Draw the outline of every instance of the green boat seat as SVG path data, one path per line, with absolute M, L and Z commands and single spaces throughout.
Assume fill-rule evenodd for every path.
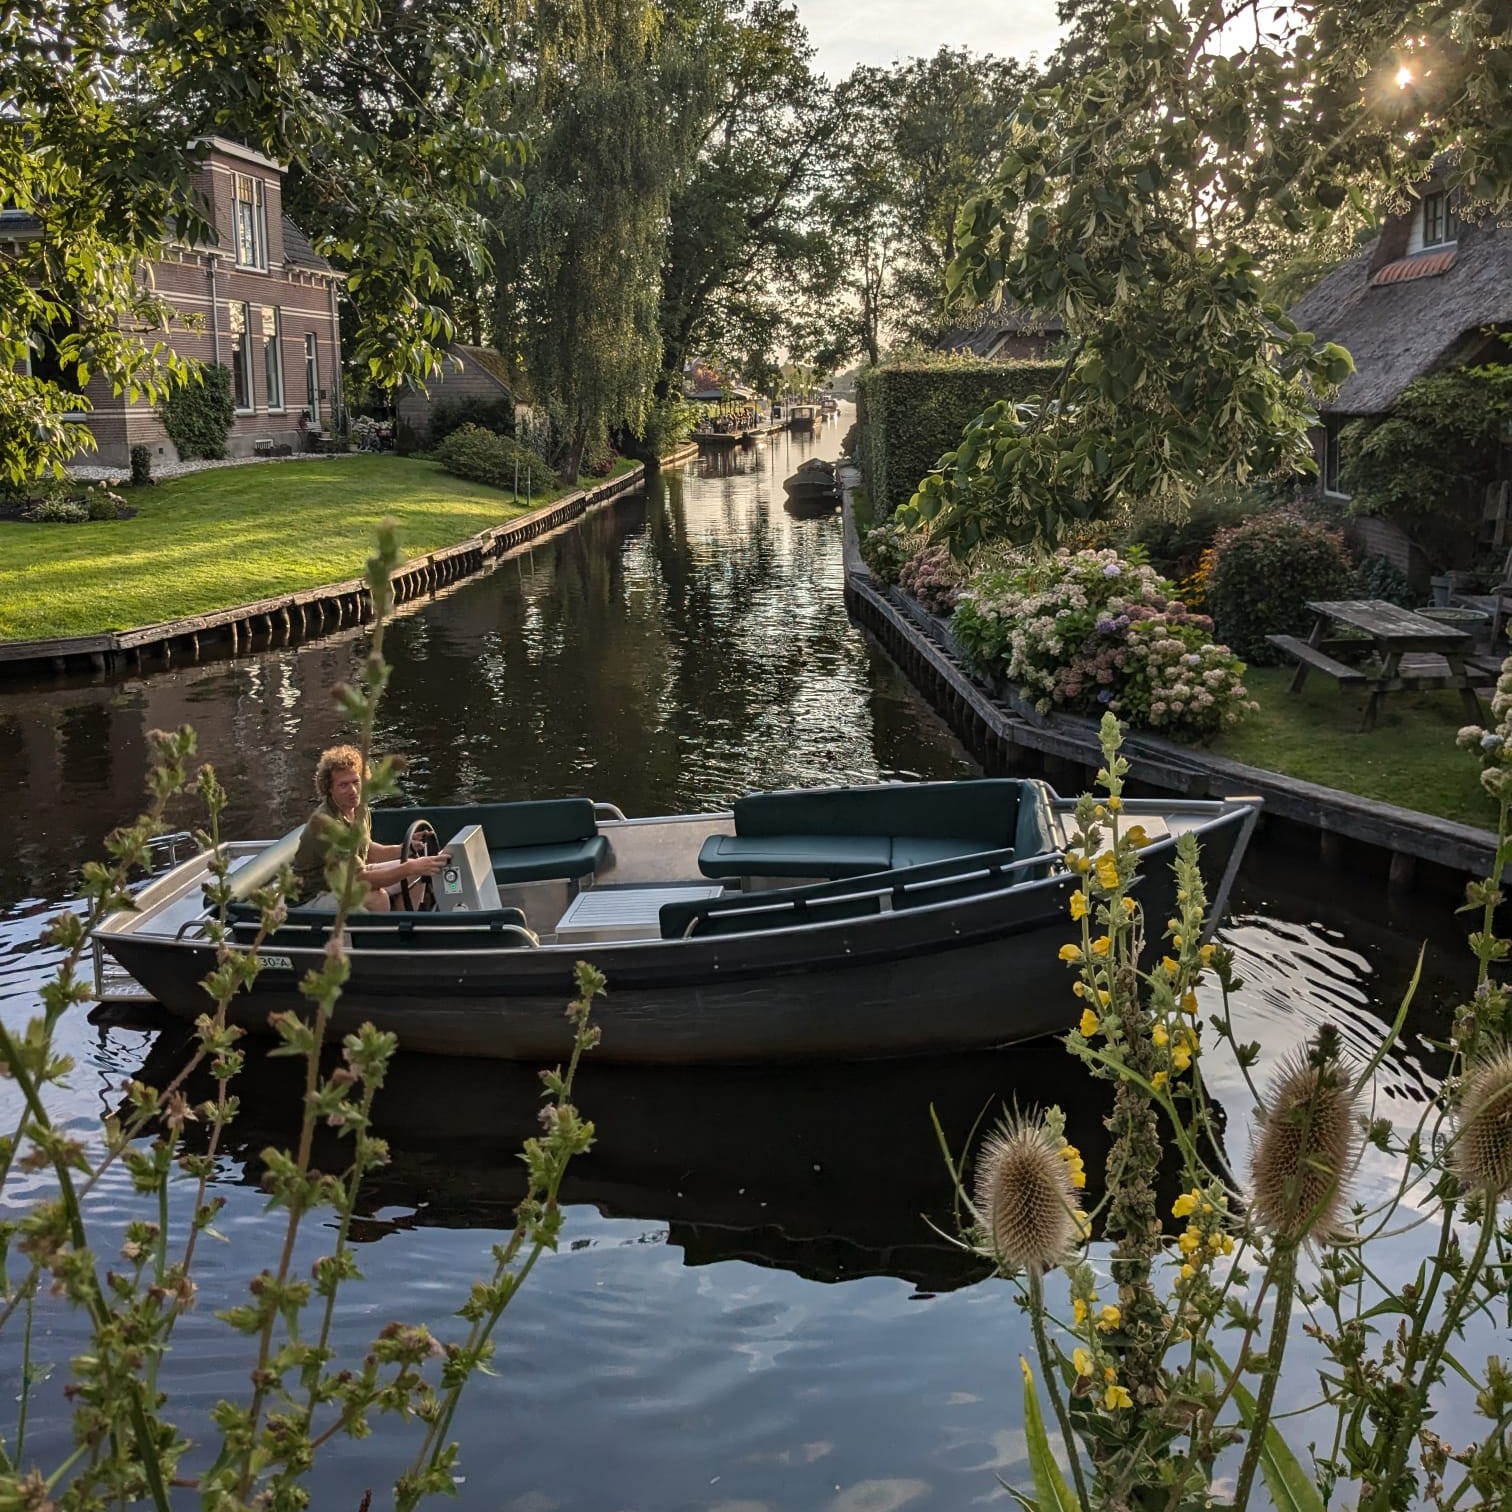
M 797 790 L 747 796 L 733 804 L 735 835 L 711 836 L 700 853 L 700 870 L 710 878 L 806 876 L 840 878 L 1011 848 L 1028 855 L 1054 850 L 1049 797 L 1042 783 L 1016 779 L 983 779 L 963 782 L 903 783 L 867 787 Z
M 657 918 L 662 939 L 736 933 L 864 916 L 880 911 L 885 897 L 894 910 L 993 891 L 1025 879 L 1027 869 L 1016 863 L 1011 847 L 894 871 L 886 870 L 854 878 L 804 884 L 798 887 L 729 894 L 715 899 L 676 901 L 663 905 Z M 828 910 L 831 900 L 854 908 Z M 780 909 L 794 915 L 778 922 Z
M 608 855 L 608 842 L 598 833 L 592 802 L 584 797 L 518 802 L 374 809 L 372 816 L 374 840 L 386 844 L 399 844 L 410 825 L 421 818 L 431 823 L 443 844 L 468 824 L 479 824 L 483 831 L 496 881 L 501 885 L 541 880 L 580 879 L 597 871 Z
M 698 867 L 705 876 L 716 879 L 753 875 L 829 878 L 856 876 L 888 869 L 892 843 L 884 836 L 789 834 L 783 835 L 739 836 L 716 835 L 708 837 L 700 851 Z
M 345 933 L 353 949 L 495 949 L 504 946 L 534 946 L 538 939 L 527 927 L 525 914 L 516 907 L 478 912 L 453 914 L 398 912 L 388 914 L 359 912 L 348 915 Z M 261 951 L 323 948 L 329 935 L 334 913 L 305 906 L 289 909 L 287 921 L 263 941 Z M 234 903 L 231 910 L 232 938 L 245 945 L 255 938 L 259 923 L 255 910 Z
M 895 837 L 891 843 L 890 868 L 895 869 L 928 865 L 935 862 L 988 853 L 1004 849 L 991 843 L 950 838 L 910 837 Z

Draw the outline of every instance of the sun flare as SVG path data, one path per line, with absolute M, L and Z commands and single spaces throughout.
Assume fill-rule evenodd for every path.
M 1414 81 L 1414 75 L 1412 71 L 1407 65 L 1403 64 L 1396 72 L 1395 79 L 1399 89 L 1407 89 Z

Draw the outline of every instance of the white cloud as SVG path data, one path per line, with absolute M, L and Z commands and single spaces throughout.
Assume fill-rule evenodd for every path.
M 796 0 L 799 15 L 816 47 L 816 68 L 836 82 L 859 63 L 885 65 L 913 56 L 932 56 L 941 46 L 966 47 L 977 52 L 1027 60 L 1032 52 L 1043 60 L 1054 50 L 1059 37 L 1055 0 L 980 0 L 972 7 L 946 9 L 936 0 Z

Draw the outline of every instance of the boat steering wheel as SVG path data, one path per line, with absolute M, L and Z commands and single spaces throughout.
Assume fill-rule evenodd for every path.
M 406 831 L 400 846 L 400 861 L 405 862 L 419 857 L 439 854 L 441 847 L 437 833 L 429 821 L 422 818 L 413 822 Z M 413 911 L 438 911 L 433 877 L 416 878 L 418 901 L 411 891 L 411 879 L 403 876 L 400 880 L 401 896 L 406 909 Z

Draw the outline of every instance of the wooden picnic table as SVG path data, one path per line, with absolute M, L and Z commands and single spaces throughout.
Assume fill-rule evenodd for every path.
M 1316 617 L 1307 641 L 1288 635 L 1268 635 L 1266 639 L 1299 663 L 1290 690 L 1299 692 L 1314 669 L 1334 678 L 1340 687 L 1364 687 L 1370 691 L 1361 728 L 1373 728 L 1382 698 L 1389 692 L 1408 690 L 1458 689 L 1470 719 L 1479 722 L 1484 716 L 1464 659 L 1471 633 L 1382 600 L 1311 601 L 1306 606 Z M 1378 657 L 1379 669 L 1373 672 L 1344 658 L 1363 658 Z M 1357 633 L 1348 636 L 1328 635 L 1336 625 Z M 1403 657 L 1411 657 L 1413 662 L 1403 666 Z

